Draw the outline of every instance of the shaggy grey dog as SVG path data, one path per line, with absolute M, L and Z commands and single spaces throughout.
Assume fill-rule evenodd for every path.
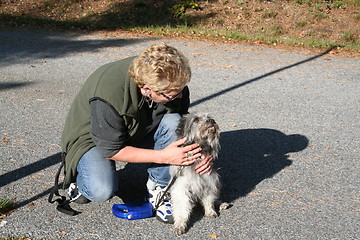
M 210 175 L 206 174 L 200 175 L 196 173 L 194 168 L 201 159 L 199 158 L 193 165 L 187 166 L 170 166 L 170 172 L 173 178 L 177 178 L 170 190 L 171 200 L 173 209 L 174 225 L 174 232 L 179 235 L 186 232 L 189 218 L 193 208 L 196 202 L 201 203 L 205 211 L 205 217 L 216 218 L 218 215 L 215 209 L 215 203 L 218 200 L 220 192 L 220 181 L 218 173 L 217 173 L 214 168 Z M 178 138 L 188 138 L 184 146 L 194 143 L 198 143 L 202 149 L 202 154 L 207 155 L 212 155 L 214 160 L 218 157 L 218 153 L 220 149 L 219 139 L 220 135 L 219 128 L 215 120 L 206 115 L 187 114 L 180 121 L 177 131 Z

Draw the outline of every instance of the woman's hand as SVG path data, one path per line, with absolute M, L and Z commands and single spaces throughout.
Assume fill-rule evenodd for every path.
M 162 163 L 164 164 L 179 165 L 189 165 L 193 164 L 196 160 L 196 159 L 201 157 L 202 156 L 200 152 L 202 150 L 197 143 L 189 145 L 184 147 L 179 147 L 186 142 L 186 138 L 182 139 L 178 140 L 169 145 L 161 151 L 162 153 Z
M 196 174 L 197 173 L 201 175 L 207 173 L 210 175 L 213 169 L 213 166 L 214 160 L 213 156 L 209 155 L 201 155 L 202 161 L 198 163 L 195 167 Z

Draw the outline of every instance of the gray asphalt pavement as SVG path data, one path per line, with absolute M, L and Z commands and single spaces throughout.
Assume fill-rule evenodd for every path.
M 48 194 L 53 184 L 53 178 L 59 166 L 60 136 L 65 118 L 72 100 L 87 77 L 100 65 L 122 58 L 138 54 L 147 47 L 158 42 L 165 42 L 178 48 L 187 55 L 192 65 L 193 76 L 190 86 L 192 103 L 190 111 L 210 113 L 218 122 L 222 131 L 221 138 L 222 149 L 217 164 L 223 183 L 222 200 L 233 203 L 233 207 L 221 213 L 218 219 L 204 219 L 199 208 L 192 217 L 189 232 L 177 239 L 359 239 L 359 217 L 360 97 L 360 60 L 343 58 L 329 53 L 275 49 L 265 47 L 170 39 L 61 32 L 20 29 L 0 31 L 0 154 L 0 197 L 15 198 L 17 203 L 15 211 L 0 222 L 0 236 L 25 237 L 39 239 L 174 239 L 170 225 L 164 225 L 153 218 L 131 221 L 116 218 L 111 212 L 112 205 L 123 201 L 116 197 L 107 202 L 72 206 L 83 213 L 73 218 L 56 211 L 55 206 L 47 203 Z M 145 165 L 118 164 L 124 198 L 135 199 L 142 194 L 146 178 Z

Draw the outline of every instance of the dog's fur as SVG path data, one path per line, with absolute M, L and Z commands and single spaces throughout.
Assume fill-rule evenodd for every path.
M 179 235 L 186 232 L 189 218 L 192 210 L 196 202 L 201 203 L 205 211 L 205 217 L 216 218 L 218 215 L 215 209 L 215 203 L 218 200 L 220 192 L 220 181 L 218 173 L 213 169 L 210 175 L 206 173 L 207 174 L 200 175 L 196 173 L 194 167 L 201 161 L 200 157 L 193 165 L 182 167 L 184 166 L 170 166 L 170 172 L 172 176 L 177 178 L 170 190 L 170 192 L 173 210 L 174 224 L 174 232 Z M 207 155 L 212 155 L 214 160 L 218 157 L 218 153 L 220 149 L 219 139 L 220 135 L 219 128 L 215 121 L 207 115 L 188 114 L 182 117 L 177 130 L 177 134 L 179 139 L 187 137 L 187 140 L 184 146 L 194 143 L 198 143 L 202 149 L 202 154 Z

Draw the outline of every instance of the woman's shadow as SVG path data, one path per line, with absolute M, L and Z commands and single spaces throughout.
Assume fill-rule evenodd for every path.
M 287 135 L 279 131 L 270 129 L 247 129 L 220 133 L 221 149 L 218 160 L 215 165 L 219 170 L 223 185 L 222 188 L 221 200 L 225 202 L 231 202 L 250 193 L 260 182 L 267 178 L 270 178 L 283 169 L 292 164 L 292 161 L 288 159 L 288 153 L 301 151 L 307 147 L 309 140 L 304 136 L 296 134 L 292 135 Z

